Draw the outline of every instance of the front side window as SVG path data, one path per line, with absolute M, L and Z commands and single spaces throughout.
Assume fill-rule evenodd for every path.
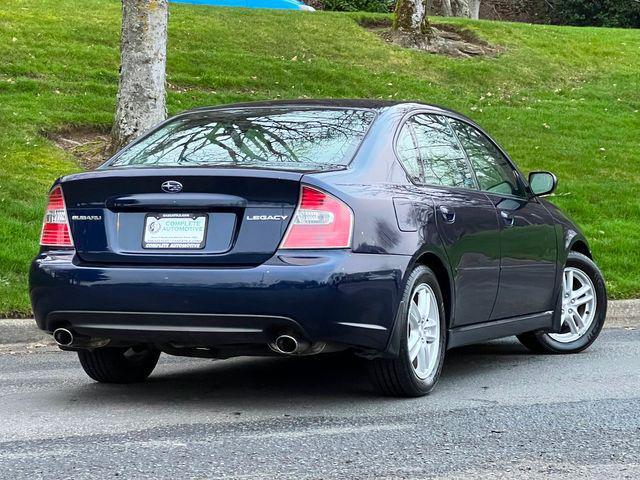
M 516 172 L 506 158 L 488 137 L 472 126 L 457 120 L 450 119 L 451 124 L 466 152 L 475 172 L 481 190 L 493 193 L 525 197 L 525 192 Z
M 471 168 L 453 132 L 444 118 L 433 115 L 420 114 L 411 118 L 409 122 L 414 131 L 424 173 L 424 180 L 425 184 L 443 186 L 476 189 L 476 185 Z
M 290 108 L 258 109 L 254 108 L 203 112 L 179 117 L 124 151 L 105 167 L 134 168 L 184 167 L 211 167 L 262 168 L 302 171 L 320 171 L 344 167 L 350 162 L 375 117 L 374 111 L 355 109 Z

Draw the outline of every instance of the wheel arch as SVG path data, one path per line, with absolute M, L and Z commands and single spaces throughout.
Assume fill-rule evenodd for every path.
M 454 300 L 453 283 L 450 270 L 446 266 L 445 262 L 436 254 L 430 251 L 423 253 L 415 259 L 412 266 L 412 270 L 417 265 L 422 265 L 430 269 L 434 272 L 442 293 L 446 319 L 447 327 L 451 326 L 454 307 Z
M 432 250 L 417 252 L 409 264 L 404 276 L 402 287 L 404 289 L 409 276 L 416 266 L 424 266 L 430 269 L 434 272 L 442 293 L 445 312 L 447 330 L 450 327 L 454 313 L 454 301 L 455 295 L 453 279 L 448 263 L 443 255 L 441 255 Z M 394 357 L 398 355 L 402 338 L 402 334 L 397 327 L 399 323 L 399 316 L 403 310 L 402 300 L 398 306 L 396 316 L 386 349 L 375 356 L 388 357 Z
M 585 240 L 579 239 L 575 239 L 571 244 L 568 251 L 574 251 L 582 254 L 593 260 L 591 252 Z

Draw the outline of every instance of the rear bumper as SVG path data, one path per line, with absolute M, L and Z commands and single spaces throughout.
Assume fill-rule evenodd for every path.
M 32 263 L 30 274 L 30 298 L 39 328 L 50 332 L 59 326 L 71 326 L 80 334 L 125 340 L 140 340 L 157 343 L 169 342 L 198 346 L 266 343 L 283 330 L 294 331 L 310 341 L 321 341 L 382 351 L 386 348 L 399 302 L 403 279 L 410 257 L 395 255 L 360 254 L 338 250 L 332 251 L 295 253 L 279 252 L 265 264 L 250 268 L 107 266 L 82 264 L 73 252 L 43 252 Z

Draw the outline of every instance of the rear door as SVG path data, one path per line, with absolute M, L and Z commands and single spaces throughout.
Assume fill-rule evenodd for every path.
M 107 170 L 69 176 L 62 183 L 73 237 L 78 256 L 82 261 L 98 263 L 149 264 L 255 265 L 266 261 L 277 250 L 297 203 L 302 173 L 241 169 L 189 168 L 170 169 L 145 169 Z
M 544 206 L 537 199 L 528 197 L 522 178 L 502 151 L 484 134 L 469 124 L 456 120 L 450 122 L 465 149 L 474 169 L 481 189 L 485 191 L 497 209 L 500 220 L 501 236 L 501 268 L 499 292 L 491 319 L 498 319 L 542 312 L 553 309 L 556 276 L 557 248 L 555 228 L 553 218 Z
M 419 114 L 410 118 L 401 129 L 398 141 L 398 153 L 405 168 L 435 208 L 437 228 L 444 245 L 454 275 L 455 303 L 454 326 L 466 325 L 488 321 L 497 295 L 499 279 L 500 257 L 499 237 L 500 231 L 495 207 L 486 194 L 478 190 L 471 168 L 453 132 L 444 118 L 435 115 Z M 415 143 L 417 155 L 413 155 L 410 147 Z

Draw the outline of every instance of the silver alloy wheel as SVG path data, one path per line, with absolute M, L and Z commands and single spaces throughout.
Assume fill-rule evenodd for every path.
M 574 267 L 565 267 L 563 275 L 563 287 L 561 333 L 548 334 L 552 339 L 562 343 L 570 343 L 580 338 L 588 331 L 596 316 L 597 301 L 596 297 L 595 288 L 591 279 L 586 273 L 579 269 Z
M 437 366 L 440 349 L 440 316 L 436 297 L 431 287 L 426 282 L 417 286 L 412 295 L 408 310 L 407 333 L 407 348 L 410 361 L 417 377 L 423 380 L 431 376 Z

